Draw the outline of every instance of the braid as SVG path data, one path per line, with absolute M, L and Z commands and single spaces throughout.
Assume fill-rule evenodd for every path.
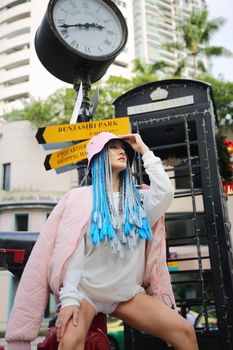
M 93 205 L 90 230 L 93 244 L 97 245 L 102 241 L 110 241 L 113 252 L 123 256 L 125 250 L 133 249 L 137 244 L 138 239 L 151 239 L 150 227 L 140 200 L 139 194 L 135 186 L 130 167 L 129 162 L 127 162 L 127 168 L 120 173 L 120 187 L 118 208 L 115 208 L 112 183 L 112 172 L 108 148 L 106 146 L 102 151 L 93 158 L 91 165 L 91 171 L 93 183 Z

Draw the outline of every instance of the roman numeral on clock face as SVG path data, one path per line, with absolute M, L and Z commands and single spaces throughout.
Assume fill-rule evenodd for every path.
M 112 35 L 117 34 L 112 30 L 107 30 L 107 34 Z
M 108 47 L 109 45 L 110 47 L 111 43 L 110 41 L 106 39 L 104 42 Z
M 83 0 L 82 2 L 84 10 L 85 9 L 89 9 L 89 5 L 87 0 Z
M 106 19 L 102 21 L 105 23 L 103 24 L 107 24 L 111 22 L 113 20 L 111 19 Z
M 91 51 L 89 47 L 85 46 L 85 53 L 91 53 Z

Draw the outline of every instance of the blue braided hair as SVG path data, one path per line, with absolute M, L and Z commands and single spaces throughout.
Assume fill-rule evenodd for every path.
M 132 175 L 129 163 L 127 161 L 127 168 L 120 173 L 120 184 L 119 203 L 118 208 L 115 208 L 113 196 L 112 183 L 112 177 L 111 166 L 108 147 L 106 146 L 103 150 L 92 159 L 91 166 L 91 170 L 93 189 L 93 205 L 90 229 L 92 241 L 95 246 L 102 241 L 110 242 L 113 252 L 124 256 L 124 249 L 128 250 L 136 247 L 138 238 L 145 239 L 151 239 L 150 227 L 143 208 L 138 191 L 137 190 Z

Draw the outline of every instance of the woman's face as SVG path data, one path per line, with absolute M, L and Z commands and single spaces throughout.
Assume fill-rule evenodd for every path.
M 120 141 L 114 140 L 110 142 L 109 142 L 108 146 L 110 158 L 110 160 L 112 168 L 112 172 L 116 172 L 118 173 L 126 169 L 127 163 L 127 156 L 124 147 Z

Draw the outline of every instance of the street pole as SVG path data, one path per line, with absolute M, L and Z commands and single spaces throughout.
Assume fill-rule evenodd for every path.
M 80 75 L 76 75 L 74 80 L 74 84 L 73 86 L 76 92 L 77 97 L 82 83 L 82 93 L 83 97 L 79 113 L 77 117 L 76 122 L 89 122 L 92 117 L 91 113 L 90 94 L 91 86 L 91 82 L 89 76 L 90 75 L 83 76 L 85 77 L 80 77 Z M 88 161 L 84 160 L 80 162 L 79 162 L 77 167 L 78 177 L 78 182 L 79 186 L 80 184 L 84 178 L 85 178 L 83 185 L 87 185 L 91 183 L 87 176 L 85 179 L 87 169 L 87 162 Z

